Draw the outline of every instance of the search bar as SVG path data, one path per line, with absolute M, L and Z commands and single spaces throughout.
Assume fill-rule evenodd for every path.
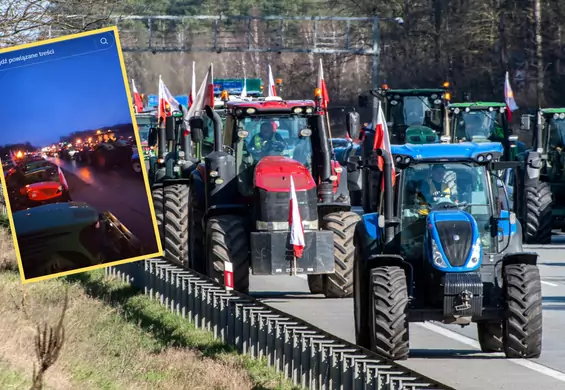
M 69 58 L 82 55 L 86 55 L 109 49 L 114 48 L 116 40 L 113 31 L 105 32 L 57 42 L 40 45 L 30 48 L 13 50 L 8 52 L 0 53 L 0 72 L 22 67 Z

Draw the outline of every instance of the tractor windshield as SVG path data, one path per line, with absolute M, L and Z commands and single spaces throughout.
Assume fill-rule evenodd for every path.
M 57 166 L 51 165 L 52 166 L 38 168 L 25 172 L 23 185 L 28 185 L 40 182 L 47 182 L 49 181 L 60 182 L 60 178 Z
M 469 141 L 485 139 L 489 139 L 489 137 L 502 138 L 504 137 L 500 124 L 501 122 L 499 117 L 500 113 L 496 111 L 478 110 L 472 110 L 468 112 L 463 111 L 454 118 L 454 133 L 457 140 L 465 141 Z
M 475 164 L 458 162 L 456 163 L 423 163 L 408 167 L 403 173 L 402 208 L 402 246 L 411 245 L 413 241 L 422 244 L 426 223 L 426 218 L 430 211 L 441 210 L 462 210 L 471 214 L 477 222 L 481 236 L 482 243 L 485 248 L 492 248 L 489 225 L 491 214 L 491 209 L 486 168 Z
M 443 123 L 443 116 L 441 108 L 441 102 L 433 101 L 427 96 L 404 96 L 399 100 L 389 100 L 389 120 L 396 126 L 425 126 L 437 130 L 441 130 Z
M 258 116 L 239 119 L 236 124 L 238 133 L 242 131 L 247 132 L 247 137 L 238 139 L 235 146 L 236 150 L 236 162 L 240 176 L 240 190 L 244 193 L 249 193 L 252 182 L 252 171 L 254 167 L 264 156 L 284 156 L 295 160 L 311 170 L 312 143 L 309 135 L 301 135 L 302 130 L 308 129 L 307 116 L 283 115 L 281 116 Z
M 558 119 L 552 118 L 549 122 L 549 143 L 551 148 L 561 147 L 562 149 L 565 145 L 565 119 Z

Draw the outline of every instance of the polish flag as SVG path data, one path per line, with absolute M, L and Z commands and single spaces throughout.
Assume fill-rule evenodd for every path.
M 132 84 L 134 99 L 134 104 L 135 112 L 138 113 L 143 111 L 143 104 L 141 96 L 138 92 L 138 91 L 135 84 L 134 79 L 132 79 Z
M 322 109 L 326 110 L 328 106 L 329 100 L 330 102 L 329 97 L 324 77 L 322 59 L 320 59 L 317 88 L 321 89 L 322 94 L 322 98 L 321 105 Z
M 271 67 L 272 66 L 268 65 L 268 75 L 269 79 L 268 92 L 269 93 L 268 96 L 271 97 L 277 96 L 276 87 L 273 76 Z
M 58 165 L 58 172 L 60 181 L 63 185 L 65 189 L 68 189 L 68 184 L 62 171 L 60 167 Z
M 210 103 L 206 103 L 207 96 L 208 92 L 208 84 L 210 81 L 210 75 L 212 71 L 212 64 L 211 64 L 199 88 L 197 93 L 195 93 L 194 101 L 192 105 L 191 105 L 185 118 L 184 118 L 187 131 L 186 135 L 190 133 L 189 119 L 195 116 L 197 112 L 204 110 L 204 106 Z
M 214 80 L 213 71 L 213 63 L 210 63 L 210 65 L 207 73 L 207 77 L 205 78 L 207 87 L 205 92 L 202 109 L 207 105 L 208 105 L 212 108 L 214 108 L 214 85 L 213 78 Z
M 161 75 L 159 77 L 159 103 L 158 118 L 164 118 L 172 115 L 172 111 L 179 110 L 179 103 L 170 92 L 162 80 Z M 166 113 L 166 109 L 167 105 L 170 109 L 170 113 Z
M 246 98 L 247 96 L 246 79 L 245 77 L 244 80 L 243 86 L 240 97 L 242 98 Z
M 510 85 L 509 77 L 509 73 L 507 72 L 506 71 L 505 78 L 504 91 L 506 107 L 507 116 L 509 123 L 512 119 L 512 112 L 518 109 L 519 108 L 516 103 L 514 99 L 514 94 Z
M 391 149 L 389 136 L 388 129 L 385 116 L 382 107 L 380 100 L 379 103 L 377 121 L 375 129 L 375 137 L 374 141 L 373 150 L 382 149 L 386 151 L 391 155 Z M 382 173 L 384 169 L 384 161 L 382 157 L 378 157 L 378 167 Z M 393 164 L 392 169 L 392 185 L 395 185 L 395 179 L 396 174 L 395 169 Z M 384 176 L 383 174 L 382 188 L 384 189 Z
M 192 68 L 192 76 L 191 91 L 189 96 L 188 107 L 189 108 L 193 105 L 195 97 L 196 97 L 196 86 L 195 67 L 195 61 L 193 61 Z
M 304 229 L 301 216 L 299 210 L 295 187 L 292 175 L 290 177 L 290 202 L 289 213 L 290 239 L 290 243 L 293 247 L 294 256 L 301 259 L 305 245 Z

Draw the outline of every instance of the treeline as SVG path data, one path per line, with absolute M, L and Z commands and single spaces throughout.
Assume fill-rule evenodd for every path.
M 113 24 L 108 15 L 279 15 L 380 16 L 380 80 L 392 87 L 439 87 L 446 79 L 452 83 L 454 99 L 461 100 L 465 93 L 472 100 L 502 100 L 504 75 L 509 70 L 517 102 L 522 108 L 535 106 L 539 103 L 545 106 L 565 106 L 564 30 L 562 24 L 565 0 L 331 0 L 261 1 L 239 0 L 230 2 L 169 0 L 69 0 L 54 2 L 55 6 L 46 9 L 44 18 L 50 22 L 50 31 L 71 32 Z M 156 93 L 159 73 L 174 94 L 189 93 L 192 61 L 197 61 L 199 84 L 209 63 L 215 63 L 215 77 L 262 77 L 266 82 L 266 65 L 271 63 L 275 76 L 285 80 L 284 95 L 291 97 L 308 97 L 312 95 L 316 80 L 318 56 L 306 54 L 248 53 L 125 53 L 129 78 L 134 78 L 139 89 L 147 93 Z M 358 56 L 324 55 L 323 60 L 332 103 L 356 106 L 358 95 L 371 87 L 371 58 Z M 161 43 L 168 42 L 172 45 L 183 36 L 193 44 L 204 44 L 212 39 L 211 24 L 201 21 L 187 24 L 161 22 L 155 35 Z M 123 45 L 138 43 L 147 38 L 148 26 L 140 22 L 133 23 L 121 21 L 119 25 Z M 287 26 L 287 37 L 308 43 L 312 41 L 313 23 L 302 22 Z M 344 37 L 345 23 L 328 23 L 317 25 L 317 34 L 336 41 Z M 267 41 L 276 35 L 277 27 L 272 24 L 254 25 L 254 39 Z M 371 44 L 370 25 L 364 31 L 360 26 L 350 35 L 355 44 Z M 247 37 L 243 27 L 231 26 L 227 40 L 240 43 Z M 62 14 L 87 14 L 84 20 L 47 19 Z M 9 35 L 10 23 L 1 24 L 4 32 L 0 37 Z

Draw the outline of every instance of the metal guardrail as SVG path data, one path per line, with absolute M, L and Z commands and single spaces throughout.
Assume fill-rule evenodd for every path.
M 170 263 L 163 259 L 152 259 L 106 268 L 104 273 L 108 277 L 116 277 L 138 288 L 151 298 L 157 300 L 169 310 L 194 323 L 196 327 L 213 332 L 215 338 L 236 347 L 239 352 L 254 358 L 266 358 L 268 365 L 283 373 L 296 385 L 311 389 L 328 390 L 340 389 L 347 390 L 382 390 L 453 389 L 414 372 L 396 363 L 384 361 L 373 353 L 331 335 L 299 319 L 265 305 L 251 297 L 234 292 L 226 292 L 223 287 L 194 272 Z

